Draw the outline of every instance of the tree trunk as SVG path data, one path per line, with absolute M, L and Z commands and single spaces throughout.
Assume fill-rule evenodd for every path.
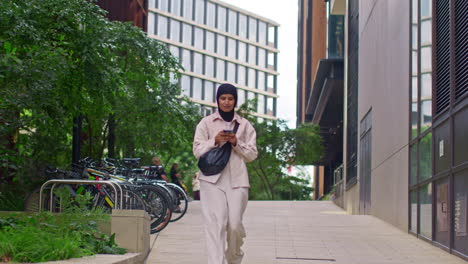
M 82 116 L 81 114 L 74 118 L 73 125 L 73 131 L 72 136 L 73 134 L 72 143 L 72 163 L 77 163 L 81 158 L 81 145 L 82 125 Z
M 115 129 L 116 125 L 115 122 L 115 118 L 114 114 L 110 114 L 109 116 L 108 125 L 108 157 L 111 158 L 115 158 Z

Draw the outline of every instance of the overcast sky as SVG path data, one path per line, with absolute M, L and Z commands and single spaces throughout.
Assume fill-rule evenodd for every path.
M 278 77 L 278 94 L 280 97 L 277 102 L 277 116 L 282 119 L 288 120 L 288 124 L 290 128 L 295 128 L 296 120 L 296 100 L 297 78 L 297 47 L 298 5 L 297 1 L 273 0 L 222 0 L 222 1 L 249 11 L 272 20 L 280 24 L 278 32 L 278 43 L 280 52 L 278 56 L 278 71 L 280 74 Z

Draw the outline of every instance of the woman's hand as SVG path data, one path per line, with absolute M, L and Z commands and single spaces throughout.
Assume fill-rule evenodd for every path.
M 236 134 L 232 133 L 230 133 L 228 141 L 229 142 L 233 145 L 231 146 L 236 146 L 237 144 L 237 139 Z
M 215 140 L 215 144 L 221 144 L 219 143 L 230 142 L 234 147 L 237 143 L 237 139 L 236 134 L 232 133 L 227 133 L 223 131 L 221 131 L 216 135 Z

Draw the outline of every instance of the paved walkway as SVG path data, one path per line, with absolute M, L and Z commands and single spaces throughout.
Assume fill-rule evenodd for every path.
M 243 247 L 245 254 L 243 264 L 378 264 L 466 264 L 467 262 L 444 251 L 418 239 L 374 217 L 347 214 L 340 208 L 329 202 L 307 201 L 250 201 L 245 216 L 244 221 L 247 232 L 247 238 Z M 201 211 L 199 202 L 191 202 L 186 216 L 177 222 L 171 224 L 159 234 L 150 236 L 153 248 L 147 260 L 147 264 L 202 264 L 206 263 Z

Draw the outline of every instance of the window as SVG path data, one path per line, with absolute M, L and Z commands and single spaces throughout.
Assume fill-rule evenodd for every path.
M 421 120 L 421 133 L 427 130 L 432 124 L 432 100 L 430 99 L 426 99 L 428 100 L 421 100 L 421 116 L 419 120 Z
M 412 56 L 411 71 L 411 100 L 410 104 L 411 108 L 411 139 L 416 139 L 422 136 L 425 131 L 431 127 L 432 123 L 432 35 L 432 20 L 430 10 L 432 13 L 431 1 L 425 0 L 412 0 L 412 9 L 411 28 L 412 32 L 411 49 Z
M 240 60 L 242 62 L 247 62 L 247 44 L 241 41 L 238 41 L 238 60 Z
M 432 5 L 431 0 L 421 0 L 421 17 L 423 18 L 427 17 L 431 17 L 432 13 Z
M 206 81 L 205 79 L 204 85 L 205 89 L 204 90 L 204 100 L 209 102 L 213 102 L 215 101 L 214 98 L 214 83 L 210 81 Z
M 228 41 L 228 54 L 227 56 L 234 59 L 236 58 L 237 45 L 237 41 L 234 39 L 229 38 Z
M 182 52 L 182 65 L 185 71 L 192 71 L 191 54 L 192 53 L 188 50 L 183 49 Z
M 181 83 L 182 93 L 183 95 L 190 96 L 191 80 L 190 76 L 182 75 L 181 79 Z
M 202 80 L 197 78 L 193 78 L 193 90 L 192 97 L 195 99 L 202 100 Z
M 268 26 L 267 37 L 269 43 L 273 43 L 275 47 L 277 46 L 276 39 L 277 27 L 271 26 L 269 28 Z M 341 40 L 343 43 L 344 33 L 342 33 L 342 38 Z M 341 54 L 342 53 L 345 51 L 341 50 Z
M 229 62 L 227 64 L 227 78 L 228 82 L 235 83 L 236 83 L 236 64 Z
M 180 16 L 181 14 L 181 1 L 183 0 L 171 0 L 171 5 L 170 10 L 171 8 L 170 13 L 171 13 L 177 16 Z
M 426 46 L 428 47 L 421 47 L 420 52 L 421 50 L 421 72 L 430 72 L 432 68 L 432 50 L 431 46 Z
M 220 59 L 216 59 L 216 78 L 220 80 L 225 80 L 225 61 Z
M 256 94 L 252 92 L 247 92 L 247 98 L 248 100 L 252 100 L 256 99 Z M 257 105 L 256 102 L 254 105 L 253 103 L 253 107 L 255 107 L 256 109 Z
M 181 23 L 178 21 L 171 19 L 170 26 L 171 26 L 170 31 L 170 39 L 177 42 L 180 42 L 180 31 Z
M 247 16 L 242 14 L 239 14 L 239 27 L 238 32 L 239 30 L 239 36 L 243 38 L 247 38 Z
M 423 132 L 427 129 L 432 125 L 432 83 L 431 74 L 425 74 L 421 75 L 421 96 L 420 105 L 421 103 L 420 110 L 421 111 L 420 122 L 421 132 Z
M 272 52 L 268 52 L 268 54 L 267 61 L 268 59 L 267 65 L 269 66 L 273 66 L 273 67 L 276 71 L 276 55 L 277 57 L 276 53 Z
M 257 81 L 258 79 L 257 85 L 257 89 L 262 90 L 266 90 L 266 85 L 265 72 L 261 71 L 258 71 L 257 74 Z
M 258 65 L 261 67 L 266 67 L 266 50 L 262 48 L 258 48 Z
M 256 88 L 256 73 L 255 69 L 249 68 L 248 71 L 248 87 L 252 88 Z
M 217 35 L 217 37 L 216 50 L 217 54 L 224 56 L 226 55 L 226 37 L 221 35 Z
M 257 41 L 257 20 L 255 18 L 249 17 L 249 29 L 248 38 L 253 41 Z
M 270 97 L 268 97 L 267 100 L 267 114 L 270 115 L 274 115 L 274 98 Z
M 246 74 L 246 67 L 241 65 L 238 65 L 237 70 L 237 82 L 239 85 L 246 86 L 246 79 L 247 81 Z
M 417 223 L 418 217 L 417 219 L 418 208 L 418 204 L 417 193 L 418 192 L 414 191 L 410 193 L 410 231 L 414 233 L 417 233 Z
M 271 74 L 267 74 L 267 90 L 272 89 L 272 92 L 274 92 L 276 80 L 276 76 Z
M 203 49 L 204 47 L 204 30 L 200 28 L 196 27 L 195 26 L 194 37 L 194 44 L 195 48 L 199 49 Z
M 209 31 L 205 31 L 205 49 L 210 52 L 215 52 L 215 35 L 214 33 Z
M 255 65 L 257 60 L 256 46 L 251 45 L 247 45 L 249 46 L 248 53 L 248 63 Z
M 257 112 L 261 114 L 265 114 L 265 96 L 260 94 L 259 93 L 258 97 Z
M 421 24 L 421 42 L 423 45 L 426 44 L 430 44 L 432 39 L 432 32 L 431 28 L 432 24 L 430 19 L 427 19 L 420 22 Z
M 214 70 L 215 64 L 215 59 L 213 57 L 209 56 L 205 56 L 205 60 L 204 67 L 205 65 L 205 70 L 204 74 L 209 77 L 215 77 L 215 68 Z
M 259 21 L 258 26 L 258 36 L 259 34 L 258 42 L 264 45 L 268 44 L 267 43 L 267 35 L 268 33 L 267 28 L 267 24 L 265 22 Z
M 210 27 L 215 28 L 216 24 L 216 8 L 215 4 L 212 3 L 207 1 L 207 7 L 206 24 Z
M 245 92 L 244 90 L 238 89 L 238 98 L 237 107 L 239 107 L 243 104 L 245 103 Z
M 432 239 L 432 184 L 430 183 L 421 188 L 419 191 L 420 207 L 419 216 L 420 214 L 420 234 L 429 239 Z
M 186 45 L 192 45 L 192 26 L 187 24 L 183 24 L 183 34 L 182 43 Z
M 194 53 L 194 72 L 198 74 L 203 74 L 203 67 L 204 63 L 203 60 L 203 55 L 199 53 L 195 52 Z
M 153 14 L 155 13 L 149 12 L 148 16 L 148 20 L 147 24 L 148 23 L 147 27 L 148 29 L 148 34 L 156 35 L 155 34 L 155 16 L 157 15 Z
M 418 157 L 417 144 L 413 144 L 410 148 L 410 185 L 413 185 L 417 183 L 418 182 L 417 175 L 417 163 Z
M 180 51 L 179 47 L 174 46 L 170 46 L 170 50 L 172 55 L 180 60 Z
M 149 0 L 148 5 L 149 8 L 156 8 L 156 0 Z
M 197 23 L 204 24 L 204 19 L 205 5 L 205 1 L 203 0 L 195 0 L 195 20 Z
M 228 26 L 228 32 L 235 35 L 237 34 L 237 12 L 233 11 L 234 10 L 229 10 L 228 15 L 229 13 L 228 17 L 229 21 Z
M 222 31 L 226 32 L 227 30 L 226 25 L 227 13 L 226 8 L 225 8 L 218 6 L 218 8 L 217 13 L 218 11 L 217 20 L 217 28 Z
M 183 18 L 184 17 L 190 20 L 193 20 L 193 0 L 184 0 L 183 14 Z
M 157 20 L 157 30 L 156 34 L 164 38 L 168 38 L 168 18 L 164 16 L 158 15 L 156 16 Z
M 412 9 L 411 16 L 411 42 L 410 46 L 412 63 L 409 74 L 411 78 L 410 92 L 411 96 L 409 104 L 411 109 L 409 163 L 410 224 L 409 228 L 411 232 L 430 240 L 434 239 L 445 246 L 450 247 L 448 236 L 448 231 L 453 220 L 448 219 L 447 208 L 454 208 L 447 201 L 448 192 L 451 172 L 446 175 L 440 176 L 441 172 L 450 170 L 451 149 L 449 144 L 451 135 L 450 130 L 451 123 L 442 119 L 435 129 L 432 125 L 432 100 L 435 95 L 435 111 L 437 114 L 437 94 L 439 86 L 443 88 L 442 94 L 447 96 L 443 99 L 444 103 L 441 109 L 449 106 L 450 89 L 449 85 L 450 77 L 440 75 L 441 81 L 436 79 L 440 76 L 435 76 L 434 90 L 436 94 L 433 95 L 432 70 L 433 48 L 437 57 L 437 50 L 442 50 L 440 57 L 435 58 L 438 65 L 434 65 L 435 71 L 439 65 L 444 69 L 443 73 L 450 74 L 449 66 L 450 60 L 446 55 L 450 56 L 448 51 L 450 47 L 450 19 L 451 15 L 449 1 L 411 0 Z M 433 13 L 441 15 L 438 20 L 439 25 L 434 25 L 435 34 L 434 39 L 442 42 L 432 45 L 433 34 L 432 2 L 437 3 L 437 10 Z M 440 39 L 437 34 L 440 30 Z
M 158 6 L 157 8 L 163 11 L 168 12 L 169 10 L 169 5 L 168 1 L 170 0 L 158 0 Z
M 420 140 L 419 147 L 419 181 L 423 181 L 432 177 L 432 135 L 433 134 L 429 133 Z

